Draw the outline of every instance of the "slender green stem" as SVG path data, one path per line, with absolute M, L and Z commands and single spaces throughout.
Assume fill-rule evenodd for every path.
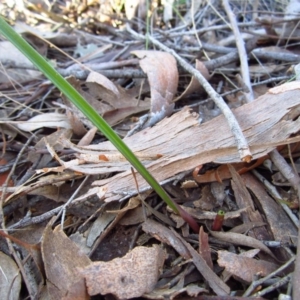
M 82 112 L 110 141 L 131 164 L 144 178 L 148 183 L 174 212 L 178 213 L 178 210 L 175 204 L 169 197 L 153 176 L 149 172 L 145 167 L 132 152 L 129 148 L 119 137 L 107 123 L 93 108 L 58 72 L 17 33 L 0 17 L 0 33 L 6 38 L 28 58 L 70 101 L 72 101 Z

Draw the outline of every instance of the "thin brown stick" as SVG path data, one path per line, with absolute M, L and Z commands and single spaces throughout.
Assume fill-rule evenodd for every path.
M 295 264 L 295 268 L 293 278 L 293 299 L 300 299 L 300 287 L 299 283 L 300 273 L 300 236 L 300 231 L 298 227 L 298 236 L 297 251 L 297 255 Z
M 264 277 L 254 281 L 251 284 L 243 295 L 243 297 L 246 297 L 250 295 L 257 286 L 261 285 L 267 280 L 277 275 L 292 264 L 294 262 L 295 258 L 296 257 L 291 257 L 286 263 L 268 275 Z
M 300 199 L 300 178 L 298 174 L 288 165 L 286 161 L 276 149 L 272 151 L 269 155 L 272 161 L 281 173 L 289 182 L 292 186 L 293 188 L 296 192 L 298 197 L 298 202 Z
M 246 100 L 246 102 L 250 102 L 254 100 L 254 95 L 251 87 L 251 83 L 249 73 L 249 67 L 247 59 L 247 54 L 244 41 L 243 40 L 241 34 L 237 25 L 236 17 L 233 13 L 230 7 L 228 0 L 223 0 L 223 6 L 225 10 L 230 21 L 231 26 L 236 40 L 236 43 L 240 59 L 241 70 L 241 74 L 244 82 L 248 90 L 249 91 L 245 92 L 244 93 Z
M 153 44 L 157 46 L 164 51 L 169 53 L 173 55 L 180 65 L 193 76 L 197 79 L 215 103 L 220 109 L 224 115 L 226 119 L 237 144 L 237 148 L 240 155 L 242 161 L 251 162 L 252 156 L 248 144 L 236 119 L 232 112 L 225 102 L 223 98 L 218 94 L 200 72 L 189 64 L 179 55 L 173 50 L 167 47 L 154 38 L 148 35 L 147 37 Z M 127 25 L 127 29 L 135 38 L 145 40 L 146 37 L 137 33 L 128 26 Z

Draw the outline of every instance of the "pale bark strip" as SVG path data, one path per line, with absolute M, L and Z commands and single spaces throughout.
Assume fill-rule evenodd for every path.
M 231 163 L 239 161 L 239 155 L 236 149 L 234 138 L 227 125 L 226 118 L 222 115 L 210 121 L 200 125 L 197 120 L 197 115 L 190 113 L 188 107 L 181 111 L 163 120 L 151 128 L 147 128 L 124 140 L 132 151 L 140 157 L 155 158 L 150 160 L 142 160 L 143 163 L 155 177 L 160 182 L 182 172 L 190 170 L 201 164 L 212 162 L 221 163 Z M 290 135 L 300 130 L 300 121 L 298 109 L 300 105 L 300 90 L 294 85 L 291 90 L 285 90 L 284 92 L 275 94 L 270 92 L 247 104 L 235 110 L 234 113 L 241 126 L 245 135 L 249 141 L 254 158 L 262 157 L 279 145 L 294 142 L 299 136 L 289 139 Z M 130 169 L 129 164 L 121 160 L 113 160 L 117 151 L 110 142 L 104 142 L 97 145 L 92 145 L 85 147 L 77 147 L 64 139 L 60 142 L 66 147 L 74 150 L 79 153 L 78 159 L 66 163 L 66 167 L 85 174 L 105 174 L 109 172 L 122 172 L 112 177 L 92 183 L 105 189 L 105 201 L 119 200 L 125 196 L 136 193 L 134 182 Z M 140 191 L 148 187 L 147 183 L 137 174 Z M 99 160 L 99 155 L 105 155 L 110 158 L 107 162 Z M 87 154 L 90 155 L 91 160 L 87 162 Z
M 201 73 L 189 64 L 180 56 L 173 50 L 164 45 L 153 37 L 149 35 L 146 37 L 137 33 L 127 26 L 127 30 L 134 36 L 139 39 L 145 40 L 147 38 L 155 45 L 161 49 L 173 55 L 181 66 L 192 75 L 197 79 L 222 112 L 227 120 L 229 126 L 234 136 L 239 154 L 242 161 L 250 162 L 252 158 L 252 155 L 247 141 L 243 134 L 241 129 L 235 117 L 230 109 L 227 105 L 222 97 L 214 90 L 210 84 L 204 77 Z

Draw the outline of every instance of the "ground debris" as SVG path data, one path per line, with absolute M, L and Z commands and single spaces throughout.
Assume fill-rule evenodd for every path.
M 199 234 L 193 233 L 188 224 L 161 201 L 138 173 L 136 185 L 128 162 L 81 112 L 23 55 L 8 41 L 0 41 L 0 145 L 2 153 L 0 164 L 0 217 L 1 299 L 90 299 L 91 295 L 105 299 L 215 299 L 272 299 L 286 297 L 300 299 L 300 255 L 296 256 L 299 221 L 299 173 L 300 109 L 299 56 L 298 49 L 300 1 L 178 1 L 172 2 L 146 1 L 70 1 L 16 1 L 0 4 L 0 15 L 13 22 L 14 27 L 61 75 L 65 77 L 124 140 L 176 203 L 196 220 L 200 228 Z M 224 214 L 221 231 L 210 231 L 220 211 Z M 233 127 L 218 99 L 223 99 L 226 110 L 238 120 L 238 127 Z

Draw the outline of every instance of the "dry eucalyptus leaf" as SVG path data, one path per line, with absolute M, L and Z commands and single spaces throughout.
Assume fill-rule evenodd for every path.
M 31 195 L 39 194 L 47 196 L 51 199 L 58 201 L 62 201 L 70 198 L 66 194 L 62 193 L 64 195 L 59 195 L 59 191 L 57 187 L 43 188 L 39 188 L 42 186 L 51 185 L 56 183 L 59 185 L 65 181 L 78 179 L 83 176 L 75 172 L 64 171 L 62 170 L 60 174 L 55 176 L 49 176 L 41 177 L 36 181 L 34 181 L 27 185 L 23 185 L 15 188 L 15 191 L 5 199 L 5 206 L 12 201 L 17 198 L 22 194 L 33 194 Z M 51 191 L 49 195 L 47 195 L 47 191 Z M 35 189 L 37 191 L 35 194 Z M 47 173 L 46 172 L 41 173 Z
M 79 233 L 78 231 L 68 237 L 73 241 L 73 242 L 77 244 L 77 245 L 81 250 L 81 251 L 87 255 L 89 255 L 91 248 L 86 245 L 86 238 L 85 233 Z
M 128 20 L 129 20 L 133 19 L 137 12 L 140 1 L 138 0 L 125 0 L 124 3 L 125 10 L 125 14 Z
M 108 203 L 105 208 L 93 223 L 89 231 L 89 233 L 87 239 L 87 245 L 88 247 L 92 247 L 97 238 L 102 234 L 103 234 L 116 217 L 116 214 L 110 213 L 107 211 L 110 210 L 119 209 L 121 204 L 118 202 L 114 202 L 112 203 Z
M 259 249 L 252 249 L 244 252 L 242 252 L 237 255 L 245 257 L 252 258 L 257 255 L 260 251 Z M 222 277 L 224 282 L 226 282 L 231 278 L 232 274 L 225 269 L 224 269 L 222 273 Z
M 253 229 L 253 228 L 267 225 L 266 223 L 257 221 L 258 222 L 252 222 L 244 223 L 240 225 L 236 226 L 229 230 L 229 232 L 239 233 L 243 234 L 248 232 Z
M 174 234 L 173 231 L 172 231 L 165 226 L 161 224 L 150 219 L 148 219 L 143 223 L 142 227 L 143 231 L 147 233 L 156 238 L 156 239 L 173 247 L 183 258 L 188 259 L 191 257 L 185 246 L 183 244 Z
M 0 277 L 0 299 L 7 299 L 18 300 L 20 296 L 21 282 L 21 276 L 20 271 L 17 265 L 12 258 L 2 252 L 0 252 L 0 264 L 1 268 Z
M 203 230 L 203 226 L 201 226 L 199 232 L 199 253 L 206 262 L 209 267 L 213 270 L 213 264 L 211 256 L 211 252 L 208 239 L 208 234 Z
M 138 207 L 127 212 L 125 216 L 121 219 L 119 223 L 120 225 L 129 226 L 138 224 L 144 222 L 145 219 L 144 214 L 144 208 L 141 206 Z
M 216 212 L 206 211 L 201 210 L 186 206 L 182 206 L 182 208 L 192 216 L 197 219 L 200 220 L 214 220 L 217 214 Z M 234 211 L 226 212 L 224 219 L 225 221 L 231 219 L 240 218 L 242 214 L 243 213 L 247 211 L 248 210 L 244 208 L 242 209 L 236 210 Z
M 252 248 L 256 248 L 261 250 L 268 254 L 275 259 L 276 259 L 274 255 L 269 249 L 267 246 L 266 246 L 260 241 L 252 237 L 237 233 L 231 232 L 224 232 L 210 231 L 210 234 L 214 237 L 223 241 L 237 245 L 241 245 L 246 246 Z
M 91 72 L 88 77 L 86 81 L 86 85 L 88 88 L 88 93 L 93 96 L 97 100 L 96 109 L 111 126 L 115 125 L 122 121 L 129 116 L 135 114 L 149 110 L 150 105 L 149 100 L 145 99 L 142 101 L 138 101 L 138 97 L 140 92 L 140 87 L 136 87 L 131 89 L 126 89 L 116 84 L 101 74 L 96 72 Z
M 128 116 L 148 110 L 150 106 L 149 100 L 139 101 L 137 98 L 141 88 L 134 88 L 130 90 L 127 90 L 115 84 L 104 76 L 96 72 L 91 72 L 88 77 L 86 84 L 87 90 L 84 90 L 81 86 L 81 82 L 72 77 L 67 78 L 69 82 L 102 117 L 112 126 L 117 124 Z M 70 108 L 70 119 L 72 115 L 72 121 L 77 120 L 89 128 L 94 126 L 82 113 L 77 107 L 64 96 L 62 95 L 65 105 Z
M 268 261 L 258 260 L 240 255 L 235 254 L 227 251 L 218 251 L 218 263 L 221 267 L 225 267 L 226 271 L 230 272 L 233 275 L 245 282 L 250 283 L 253 281 L 255 275 L 259 274 L 262 277 L 266 276 L 277 269 L 277 265 Z
M 0 83 L 18 82 L 20 83 L 27 82 L 31 80 L 35 80 L 41 76 L 41 72 L 36 70 L 32 70 L 33 66 L 32 62 L 23 54 L 11 43 L 8 41 L 0 41 L 0 61 L 2 66 L 11 62 L 16 66 L 22 66 L 22 68 L 15 68 L 11 69 L 9 68 L 5 68 L 5 72 L 2 71 L 0 74 Z M 28 69 L 23 67 L 28 66 Z
M 34 149 L 30 150 L 29 154 L 28 155 L 28 160 L 35 164 L 39 161 L 37 168 L 40 168 L 45 166 L 52 160 L 52 156 L 49 154 L 44 154 L 40 160 L 40 155 L 37 155 L 37 151 L 40 150 L 44 150 L 46 149 L 46 145 L 47 143 L 51 145 L 51 146 L 55 151 L 59 151 L 63 149 L 63 146 L 59 142 L 60 138 L 62 139 L 66 139 L 66 140 L 70 139 L 72 135 L 72 131 L 69 129 L 60 129 L 44 138 L 44 137 L 39 140 L 35 145 Z
M 190 82 L 188 86 L 182 94 L 173 101 L 177 101 L 192 94 L 192 93 L 199 92 L 202 88 L 202 87 L 198 80 L 194 77 L 192 77 Z M 208 80 L 210 77 L 209 71 L 203 63 L 202 61 L 196 60 L 196 64 L 195 68 L 204 76 L 204 78 Z
M 263 184 L 256 179 L 253 175 L 249 174 L 243 174 L 242 177 L 244 181 L 246 186 L 255 196 L 257 202 L 260 206 L 265 216 L 264 220 L 266 220 L 269 226 L 268 226 L 274 237 L 276 241 L 292 241 L 296 246 L 297 242 L 297 229 L 291 220 L 276 201 L 269 195 L 265 188 Z
M 125 213 L 125 214 L 120 220 L 118 224 L 127 226 L 132 225 L 134 225 L 140 223 L 144 221 L 143 207 L 139 206 L 141 205 L 141 201 L 137 195 L 136 197 L 134 197 L 130 198 L 126 205 L 121 209 L 113 211 L 107 211 L 110 213 L 116 213 L 121 214 Z
M 177 285 L 171 288 L 158 288 L 149 293 L 143 295 L 146 299 L 161 300 L 169 299 L 171 300 L 175 299 L 181 294 L 186 293 L 190 296 L 195 298 L 190 298 L 193 299 L 198 299 L 197 296 L 201 293 L 207 293 L 209 292 L 205 289 L 195 284 L 189 284 L 189 285 L 182 287 L 180 287 Z M 184 299 L 188 299 L 186 298 L 181 298 Z
M 244 224 L 251 222 L 261 222 L 264 220 L 260 212 L 256 209 L 252 198 L 250 193 L 246 187 L 243 179 L 243 175 L 239 175 L 237 171 L 229 164 L 228 167 L 232 176 L 231 185 L 235 196 L 236 202 L 239 208 L 247 208 L 247 213 L 242 215 L 242 220 Z M 249 233 L 249 236 L 256 238 L 260 240 L 274 240 L 273 235 L 268 231 L 266 227 L 261 226 L 253 228 Z
M 35 116 L 28 120 L 24 122 L 17 124 L 18 128 L 24 131 L 28 132 L 39 129 L 40 128 L 46 127 L 51 128 L 63 128 L 70 129 L 71 127 L 70 123 L 69 123 L 64 114 L 56 113 L 46 113 L 39 115 Z
M 68 180 L 81 178 L 79 174 L 72 174 L 69 172 L 62 172 L 64 173 L 52 174 L 48 174 L 44 176 L 37 179 L 34 183 L 35 184 L 34 188 L 28 190 L 28 195 L 40 195 L 45 197 L 45 198 L 53 200 L 57 202 L 67 202 L 70 197 L 70 195 L 74 193 L 77 187 L 78 189 L 79 182 L 72 182 L 72 185 Z
M 150 122 L 147 126 L 151 126 L 165 117 L 170 115 L 173 111 L 174 105 L 172 101 L 176 93 L 178 84 L 178 73 L 176 61 L 172 55 L 165 52 L 155 51 L 137 50 L 132 52 L 132 53 L 142 60 L 140 60 L 140 65 L 143 71 L 147 74 L 150 85 L 151 91 L 151 118 Z
M 68 238 L 60 228 L 59 226 L 52 230 L 50 221 L 44 232 L 41 245 L 42 254 L 46 272 L 48 293 L 52 299 L 74 299 L 72 294 L 76 282 L 76 288 L 78 299 L 89 299 L 86 293 L 86 286 L 83 277 L 78 273 L 77 268 L 80 267 L 82 268 L 88 266 L 91 262 L 89 258 L 79 249 L 77 245 Z
M 93 262 L 89 267 L 79 269 L 79 273 L 84 276 L 88 290 L 89 295 L 102 294 L 100 295 L 112 294 L 121 299 L 128 299 L 136 297 L 140 297 L 145 293 L 151 292 L 157 282 L 162 267 L 166 258 L 166 253 L 158 245 L 154 245 L 152 248 L 144 247 L 137 247 L 123 257 L 114 259 L 108 262 Z
M 201 193 L 201 197 L 199 200 L 195 200 L 193 203 L 195 207 L 205 211 L 209 211 L 213 210 L 213 208 L 217 207 L 217 203 L 215 198 L 211 191 L 211 189 L 209 185 L 206 185 L 202 188 Z
M 117 87 L 116 86 L 113 82 L 103 75 L 99 73 L 95 72 L 91 72 L 87 78 L 86 81 L 86 83 L 96 83 L 101 86 L 105 88 L 108 92 L 110 92 L 116 96 L 117 97 L 121 96 L 120 95 L 120 94 Z

